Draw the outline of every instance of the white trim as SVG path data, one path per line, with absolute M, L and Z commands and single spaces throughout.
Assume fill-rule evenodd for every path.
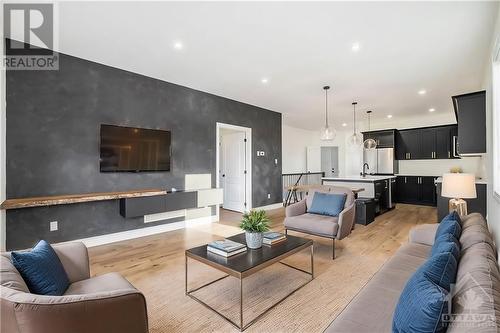
M 244 127 L 240 126 L 217 122 L 216 125 L 216 188 L 220 188 L 220 180 L 219 178 L 220 174 L 219 170 L 220 166 L 220 130 L 221 128 L 245 132 L 247 139 L 247 149 L 246 153 L 247 167 L 246 181 L 247 187 L 246 196 L 247 208 L 246 206 L 247 211 L 252 210 L 252 156 L 253 158 L 252 149 L 252 129 L 248 127 Z M 222 205 L 218 205 L 217 210 L 217 217 L 219 213 L 219 208 Z
M 276 204 L 265 205 L 267 206 L 262 206 L 254 208 L 254 210 L 271 210 L 278 209 L 283 207 L 283 203 L 274 203 Z
M 0 66 L 0 203 L 6 199 L 6 71 L 2 63 Z M 6 247 L 6 210 L 0 210 L 0 251 L 5 251 Z M 0 25 L 0 36 L 3 36 L 3 24 Z M 4 51 L 4 44 L 5 40 L 3 37 L 0 45 Z M 0 17 L 3 17 L 3 6 L 0 7 Z
M 97 236 L 65 242 L 64 243 L 79 241 L 83 242 L 88 247 L 93 247 L 111 243 L 133 239 L 152 235 L 187 228 L 199 225 L 208 224 L 215 222 L 218 220 L 215 214 L 211 216 L 205 217 L 182 221 L 170 223 L 149 227 L 131 230 L 109 234 Z

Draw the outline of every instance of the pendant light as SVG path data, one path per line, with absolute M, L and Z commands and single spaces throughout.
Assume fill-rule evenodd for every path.
M 364 149 L 368 150 L 375 149 L 377 146 L 377 142 L 372 138 L 367 138 L 363 143 Z M 371 115 L 372 111 L 367 111 L 368 119 L 368 131 L 372 130 L 371 129 Z
M 322 127 L 321 134 L 321 140 L 326 141 L 330 141 L 335 139 L 336 135 L 336 131 L 334 127 L 330 127 L 328 121 L 328 90 L 331 88 L 328 86 L 324 86 L 323 88 L 325 92 L 325 125 L 323 129 Z
M 356 113 L 355 115 L 357 102 L 352 102 L 353 108 L 353 133 L 348 139 L 348 145 L 352 147 L 352 148 L 360 146 L 363 144 L 362 134 L 356 132 Z

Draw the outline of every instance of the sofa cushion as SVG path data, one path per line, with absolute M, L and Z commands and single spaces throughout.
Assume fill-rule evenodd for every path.
M 451 252 L 458 263 L 460 256 L 460 246 L 458 240 L 451 234 L 444 234 L 437 238 L 434 243 L 431 250 L 430 256 L 433 256 L 439 253 L 447 252 Z
M 341 213 L 344 208 L 346 198 L 346 194 L 336 194 L 315 192 L 313 198 L 312 204 L 307 213 L 325 215 L 337 217 Z
M 338 224 L 338 217 L 327 216 L 307 213 L 302 215 L 290 217 L 285 217 L 284 224 L 286 228 L 301 230 L 303 230 L 313 234 L 321 235 L 329 237 L 334 237 L 337 233 L 339 227 Z
M 69 285 L 69 280 L 60 260 L 51 246 L 46 241 L 42 240 L 30 251 L 12 252 L 11 255 L 12 262 L 23 278 L 31 293 L 45 295 L 53 295 L 60 296 L 65 292 Z
M 9 256 L 5 255 L 0 255 L 0 285 L 9 288 L 19 291 L 29 293 L 29 290 L 27 286 L 22 277 L 12 263 Z
M 487 226 L 486 221 L 483 216 L 479 213 L 472 213 L 462 217 L 461 220 L 462 231 L 470 226 L 474 225 L 478 225 Z
M 430 250 L 430 246 L 409 243 L 402 246 L 382 267 L 364 287 L 360 291 L 350 303 L 324 332 L 353 332 L 360 333 L 391 332 L 393 314 L 400 295 L 406 284 L 409 278 L 425 261 Z
M 63 295 L 84 295 L 105 292 L 120 290 L 124 290 L 135 289 L 126 279 L 119 274 L 112 272 L 114 273 L 109 273 L 73 283 L 69 287 Z
M 456 333 L 475 332 L 497 332 L 500 328 L 498 320 L 500 317 L 500 273 L 496 259 L 496 253 L 489 243 L 476 243 L 463 251 L 458 269 L 456 286 L 452 294 L 452 310 L 445 313 L 451 316 L 445 316 L 445 318 L 452 318 L 449 324 L 448 332 Z
M 400 297 L 394 313 L 392 331 L 397 332 L 444 332 L 446 328 L 442 326 L 441 318 L 442 312 L 446 305 L 447 291 L 431 280 L 425 272 L 425 264 L 410 278 L 403 291 Z
M 457 213 L 454 211 L 453 212 L 447 215 L 440 223 L 437 229 L 435 237 L 436 240 L 441 236 L 447 233 L 451 233 L 455 238 L 459 239 L 460 237 L 461 231 L 460 218 Z
M 493 251 L 495 247 L 493 239 L 486 226 L 477 224 L 473 225 L 467 227 L 462 233 L 461 237 L 459 239 L 462 251 L 466 250 L 475 244 L 480 243 L 486 243 L 490 245 Z

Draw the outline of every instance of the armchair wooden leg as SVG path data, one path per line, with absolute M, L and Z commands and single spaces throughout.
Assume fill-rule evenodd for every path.
M 288 233 L 288 231 L 285 227 L 285 235 L 288 235 L 287 231 Z
M 336 259 L 335 258 L 335 238 L 333 238 L 332 241 L 332 260 Z

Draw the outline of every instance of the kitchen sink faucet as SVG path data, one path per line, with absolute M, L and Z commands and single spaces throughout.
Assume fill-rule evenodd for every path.
M 364 163 L 363 165 L 363 169 L 362 173 L 359 174 L 364 178 L 365 178 L 367 174 L 366 171 L 367 170 L 369 170 L 369 166 L 368 163 Z

